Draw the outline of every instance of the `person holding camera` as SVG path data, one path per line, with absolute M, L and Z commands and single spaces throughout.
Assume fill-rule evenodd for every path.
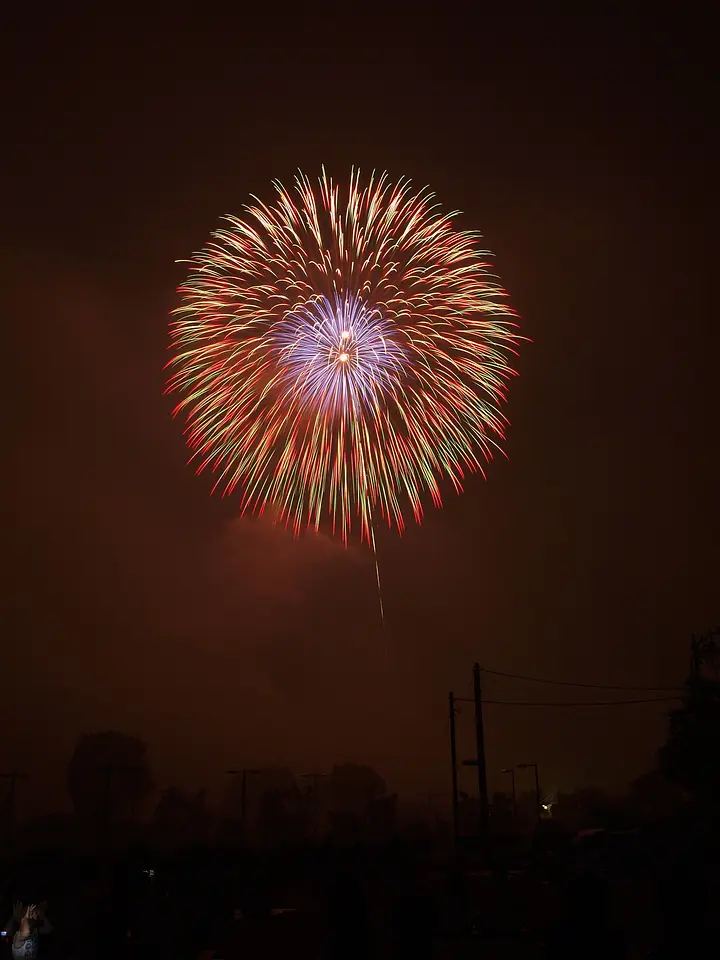
M 14 904 L 13 915 L 7 926 L 8 933 L 11 937 L 11 951 L 13 960 L 37 960 L 39 953 L 39 935 L 52 932 L 52 928 L 44 913 L 45 904 L 36 905 L 32 904 L 25 906 L 19 901 Z

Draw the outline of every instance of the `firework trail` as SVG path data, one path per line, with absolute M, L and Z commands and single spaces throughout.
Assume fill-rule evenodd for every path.
M 440 507 L 442 480 L 460 492 L 466 474 L 481 471 L 501 442 L 506 421 L 500 410 L 511 369 L 509 359 L 517 343 L 513 313 L 478 244 L 478 234 L 452 228 L 453 213 L 442 213 L 429 190 L 414 191 L 407 179 L 393 184 L 384 173 L 363 184 L 356 170 L 343 191 L 323 172 L 316 185 L 300 172 L 291 191 L 275 182 L 276 200 L 269 205 L 257 200 L 239 217 L 229 216 L 193 260 L 171 323 L 170 391 L 180 395 L 175 414 L 185 417 L 187 439 L 197 471 L 211 469 L 223 494 L 239 488 L 242 510 L 260 513 L 271 504 L 296 532 L 327 518 L 346 543 L 355 523 L 362 539 L 374 546 L 373 520 L 378 515 L 402 532 L 409 514 L 420 523 L 426 498 Z

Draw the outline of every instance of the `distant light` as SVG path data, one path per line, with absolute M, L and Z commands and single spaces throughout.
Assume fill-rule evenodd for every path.
M 340 362 L 345 363 L 349 360 L 349 355 L 346 353 L 340 353 L 339 358 Z

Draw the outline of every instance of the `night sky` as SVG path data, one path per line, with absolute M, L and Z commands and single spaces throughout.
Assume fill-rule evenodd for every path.
M 359 10 L 354 17 L 325 23 L 319 13 L 198 25 L 57 17 L 8 31 L 3 40 L 2 271 L 10 302 L 4 313 L 4 637 L 1 764 L 33 775 L 21 794 L 25 813 L 61 802 L 64 765 L 80 732 L 113 728 L 145 736 L 159 783 L 216 787 L 228 765 L 290 765 L 301 773 L 344 761 L 371 763 L 401 792 L 448 791 L 446 691 L 470 695 L 472 662 L 503 671 L 591 683 L 673 685 L 685 679 L 689 635 L 719 621 L 717 318 L 710 315 L 709 272 L 715 158 L 710 149 L 714 113 L 705 21 L 387 19 Z M 211 477 L 195 477 L 164 389 L 168 316 L 185 269 L 176 262 L 202 246 L 222 214 L 239 211 L 251 192 L 269 200 L 273 177 L 289 183 L 297 166 L 314 175 L 322 163 L 339 180 L 353 164 L 430 184 L 446 208 L 460 208 L 464 227 L 482 230 L 527 335 L 510 392 L 507 455 L 417 528 L 378 537 L 388 630 L 380 632 L 371 554 L 321 536 L 293 537 L 267 520 L 239 519 L 237 500 L 210 497 Z M 487 707 L 488 769 L 491 789 L 503 786 L 500 766 L 536 760 L 547 789 L 594 785 L 615 789 L 650 767 L 663 735 L 666 704 L 601 709 Z M 498 699 L 607 699 L 608 693 L 532 685 L 488 677 L 486 695 Z M 473 751 L 470 704 L 459 719 L 462 756 Z

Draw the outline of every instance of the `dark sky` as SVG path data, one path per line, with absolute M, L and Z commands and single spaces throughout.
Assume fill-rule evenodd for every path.
M 373 763 L 393 787 L 410 792 L 447 789 L 446 690 L 469 695 L 473 660 L 493 669 L 593 683 L 676 684 L 684 679 L 689 635 L 719 620 L 717 321 L 709 306 L 711 204 L 716 177 L 707 22 L 576 18 L 569 20 L 376 19 L 361 11 L 346 20 L 259 18 L 198 25 L 71 18 L 21 25 L 4 37 L 2 269 L 11 304 L 4 313 L 5 585 L 7 592 L 3 685 L 1 766 L 16 764 L 33 775 L 23 793 L 27 810 L 61 796 L 60 774 L 78 733 L 110 727 L 144 735 L 160 782 L 215 785 L 228 764 L 289 764 L 302 772 L 346 760 Z M 510 393 L 508 455 L 405 537 L 378 538 L 389 631 L 379 632 L 371 555 L 321 537 L 294 538 L 267 522 L 237 518 L 237 502 L 210 497 L 210 481 L 187 469 L 181 431 L 163 394 L 168 318 L 184 268 L 175 262 L 201 246 L 221 214 L 238 211 L 251 192 L 269 198 L 272 177 L 289 182 L 297 166 L 314 175 L 322 163 L 338 179 L 354 164 L 431 184 L 446 207 L 464 210 L 463 225 L 482 230 L 528 335 Z M 594 784 L 616 788 L 649 767 L 663 735 L 666 704 L 605 709 L 486 708 L 491 788 L 501 786 L 498 767 L 537 759 L 547 788 Z M 488 697 L 579 700 L 583 693 L 487 678 Z M 471 753 L 470 709 L 459 718 L 463 754 Z

